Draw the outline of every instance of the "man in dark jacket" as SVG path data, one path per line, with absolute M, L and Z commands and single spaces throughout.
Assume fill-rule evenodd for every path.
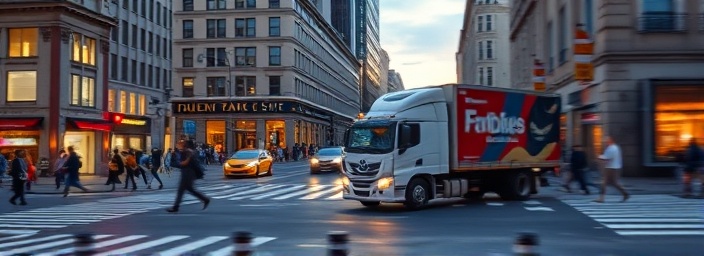
M 123 160 L 117 148 L 116 147 L 113 151 L 113 155 L 111 161 L 111 163 L 113 163 L 117 166 L 117 170 L 109 170 L 108 173 L 108 179 L 105 185 L 112 185 L 112 187 L 111 191 L 115 191 L 115 184 L 121 184 L 121 182 L 118 176 L 125 172 L 125 165 Z
M 67 149 L 69 153 L 69 156 L 64 166 L 67 174 L 66 181 L 65 179 L 64 197 L 67 197 L 69 193 L 69 188 L 72 186 L 77 187 L 85 192 L 89 191 L 80 183 L 79 178 L 79 170 L 81 165 L 79 157 L 75 151 L 73 146 L 69 146 Z
M 20 205 L 27 205 L 25 198 L 25 183 L 27 180 L 28 175 L 27 174 L 28 165 L 25 160 L 26 151 L 21 149 L 19 150 L 15 150 L 15 154 L 16 158 L 12 161 L 10 174 L 12 178 L 12 188 L 14 192 L 14 196 L 10 198 L 9 202 L 14 205 L 16 204 L 16 199 L 20 198 Z
M 683 197 L 690 197 L 693 191 L 691 183 L 696 179 L 700 179 L 702 183 L 701 195 L 704 196 L 704 180 L 702 180 L 699 173 L 701 168 L 704 161 L 704 154 L 697 144 L 696 140 L 692 138 L 686 151 L 685 156 L 685 166 L 683 176 L 683 180 L 684 186 L 683 190 L 684 192 Z
M 156 179 L 160 184 L 158 188 L 158 189 L 162 189 L 163 187 L 163 183 L 160 178 L 158 174 L 158 171 L 161 166 L 162 162 L 162 159 L 163 151 L 157 148 L 153 148 L 151 152 L 151 170 L 152 178 L 149 182 L 148 189 L 151 188 L 151 184 L 154 179 Z
M 570 159 L 570 166 L 572 177 L 562 186 L 569 192 L 571 192 L 570 184 L 574 179 L 579 183 L 581 190 L 583 190 L 586 195 L 590 194 L 585 177 L 584 171 L 587 167 L 587 161 L 585 152 L 582 149 L 580 145 L 574 145 Z
M 181 153 L 181 158 L 179 163 L 181 167 L 180 169 L 181 175 L 176 197 L 173 207 L 165 210 L 169 212 L 174 213 L 179 211 L 179 207 L 183 197 L 183 194 L 187 191 L 204 203 L 203 210 L 205 210 L 210 203 L 210 199 L 201 193 L 195 190 L 194 185 L 196 178 L 195 171 L 193 165 L 198 164 L 197 159 L 197 155 L 195 155 L 195 147 L 193 141 L 182 141 L 177 142 L 177 147 Z

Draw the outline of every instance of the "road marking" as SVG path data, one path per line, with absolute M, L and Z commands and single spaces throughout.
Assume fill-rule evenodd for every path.
M 164 251 L 158 253 L 155 255 L 164 256 L 176 256 L 184 254 L 190 252 L 193 248 L 198 248 L 215 243 L 228 238 L 228 236 L 212 236 L 190 243 L 186 244 Z
M 287 193 L 290 191 L 294 191 L 305 187 L 307 185 L 298 185 L 290 188 L 284 189 L 283 189 L 267 193 L 266 193 L 250 198 L 250 200 L 258 200 L 263 199 L 267 197 L 281 194 L 286 193 Z
M 594 218 L 595 221 L 606 223 L 616 223 L 620 222 L 627 223 L 651 223 L 655 222 L 660 223 L 701 223 L 704 221 L 699 218 L 643 218 L 639 219 L 635 218 Z
M 269 191 L 274 190 L 285 185 L 280 184 L 275 185 L 271 184 L 269 184 L 252 190 L 239 192 L 228 196 L 215 197 L 218 198 L 228 198 L 228 200 L 240 200 L 245 198 L 247 198 L 242 196 L 246 195 L 249 195 L 256 194 Z
M 534 200 L 530 200 L 528 201 L 524 201 L 523 204 L 532 205 L 541 205 L 542 203 L 538 201 Z
M 542 207 L 538 206 L 540 207 L 523 207 L 527 210 L 532 211 L 556 211 L 552 209 L 553 208 L 547 207 Z
M 326 198 L 326 200 L 338 200 L 343 199 L 343 191 L 340 191 L 340 192 L 330 197 Z
M 704 235 L 704 230 L 652 230 L 648 231 L 617 231 L 615 232 L 621 235 L 631 235 L 635 236 L 640 235 L 655 235 L 653 236 L 662 235 L 679 235 L 683 236 L 690 235 Z
M 101 253 L 94 256 L 104 256 L 122 254 L 127 254 L 142 250 L 169 243 L 175 241 L 187 238 L 190 236 L 178 235 L 176 236 L 169 236 L 156 240 L 127 247 L 119 249 Z
M 14 249 L 8 252 L 6 252 L 0 253 L 0 255 L 15 255 L 13 254 L 32 252 L 40 250 L 54 247 L 72 243 L 75 241 L 72 239 L 63 239 L 65 240 L 53 241 L 55 242 L 44 243 L 37 245 L 25 247 Z M 111 236 L 112 235 L 98 235 L 93 237 L 97 238 L 95 239 L 100 239 Z
M 301 198 L 299 199 L 308 200 L 315 199 L 323 195 L 333 193 L 338 192 L 342 190 L 342 186 L 340 184 L 339 186 L 335 186 L 327 190 L 322 191 L 307 195 L 307 196 Z
M 273 198 L 274 200 L 278 200 L 287 199 L 292 197 L 304 195 L 304 194 L 316 192 L 324 188 L 326 186 L 320 185 L 312 185 L 314 186 L 309 186 L 306 190 L 300 191 L 286 195 L 281 196 Z
M 606 226 L 613 229 L 704 229 L 704 224 L 603 224 Z
M 504 204 L 505 203 L 490 202 L 486 203 L 487 206 L 503 206 Z

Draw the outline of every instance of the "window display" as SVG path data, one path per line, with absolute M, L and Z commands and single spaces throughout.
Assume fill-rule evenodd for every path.
M 696 138 L 701 147 L 704 142 L 704 86 L 656 86 L 654 96 L 654 153 L 655 161 L 674 161 L 675 154 L 683 150 L 692 138 Z

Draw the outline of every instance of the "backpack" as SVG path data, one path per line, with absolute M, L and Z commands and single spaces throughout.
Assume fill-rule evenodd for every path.
M 181 153 L 178 151 L 176 150 L 171 153 L 170 163 L 168 164 L 173 168 L 181 168 L 180 164 L 181 158 Z
M 197 179 L 203 179 L 205 174 L 205 169 L 197 158 L 192 157 L 190 163 L 191 166 L 195 173 L 196 180 Z

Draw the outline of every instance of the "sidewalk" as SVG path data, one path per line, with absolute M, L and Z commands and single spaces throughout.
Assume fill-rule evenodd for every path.
M 90 193 L 100 193 L 123 192 L 131 192 L 132 184 L 127 189 L 123 189 L 125 184 L 125 176 L 124 174 L 119 177 L 122 184 L 115 184 L 115 191 L 109 191 L 112 189 L 112 185 L 104 185 L 108 177 L 96 175 L 81 175 L 79 179 L 82 185 L 88 189 Z M 60 189 L 56 189 L 54 177 L 38 177 L 36 183 L 32 183 L 31 190 L 26 190 L 26 194 L 63 194 L 64 186 L 62 182 Z M 172 172 L 170 176 L 163 174 L 158 174 L 164 184 L 164 189 L 172 189 L 177 187 L 179 179 L 179 172 Z M 137 184 L 137 190 L 133 192 L 145 192 L 158 190 L 159 183 L 155 178 L 152 182 L 152 189 L 147 189 L 142 176 L 134 178 Z M 84 193 L 77 188 L 73 187 L 69 190 L 73 193 Z M 2 185 L 7 184 L 9 189 L 9 181 L 5 180 Z M 148 179 L 151 174 L 148 173 Z
M 682 184 L 680 179 L 676 177 L 624 177 L 620 178 L 620 182 L 629 193 L 636 195 L 661 194 L 678 196 L 682 196 Z M 558 191 L 565 191 L 562 185 L 564 182 L 564 177 L 556 177 L 550 173 L 547 176 L 551 187 Z M 598 174 L 590 177 L 589 181 L 597 186 L 600 186 L 601 180 Z M 572 192 L 571 194 L 579 194 L 580 192 L 578 183 L 574 181 L 570 185 Z M 620 194 L 613 188 L 609 187 L 607 190 L 607 194 Z M 600 189 L 590 186 L 589 188 L 592 194 L 597 194 Z M 695 183 L 693 185 L 695 194 L 700 192 L 700 186 Z M 566 196 L 570 194 L 565 192 Z

